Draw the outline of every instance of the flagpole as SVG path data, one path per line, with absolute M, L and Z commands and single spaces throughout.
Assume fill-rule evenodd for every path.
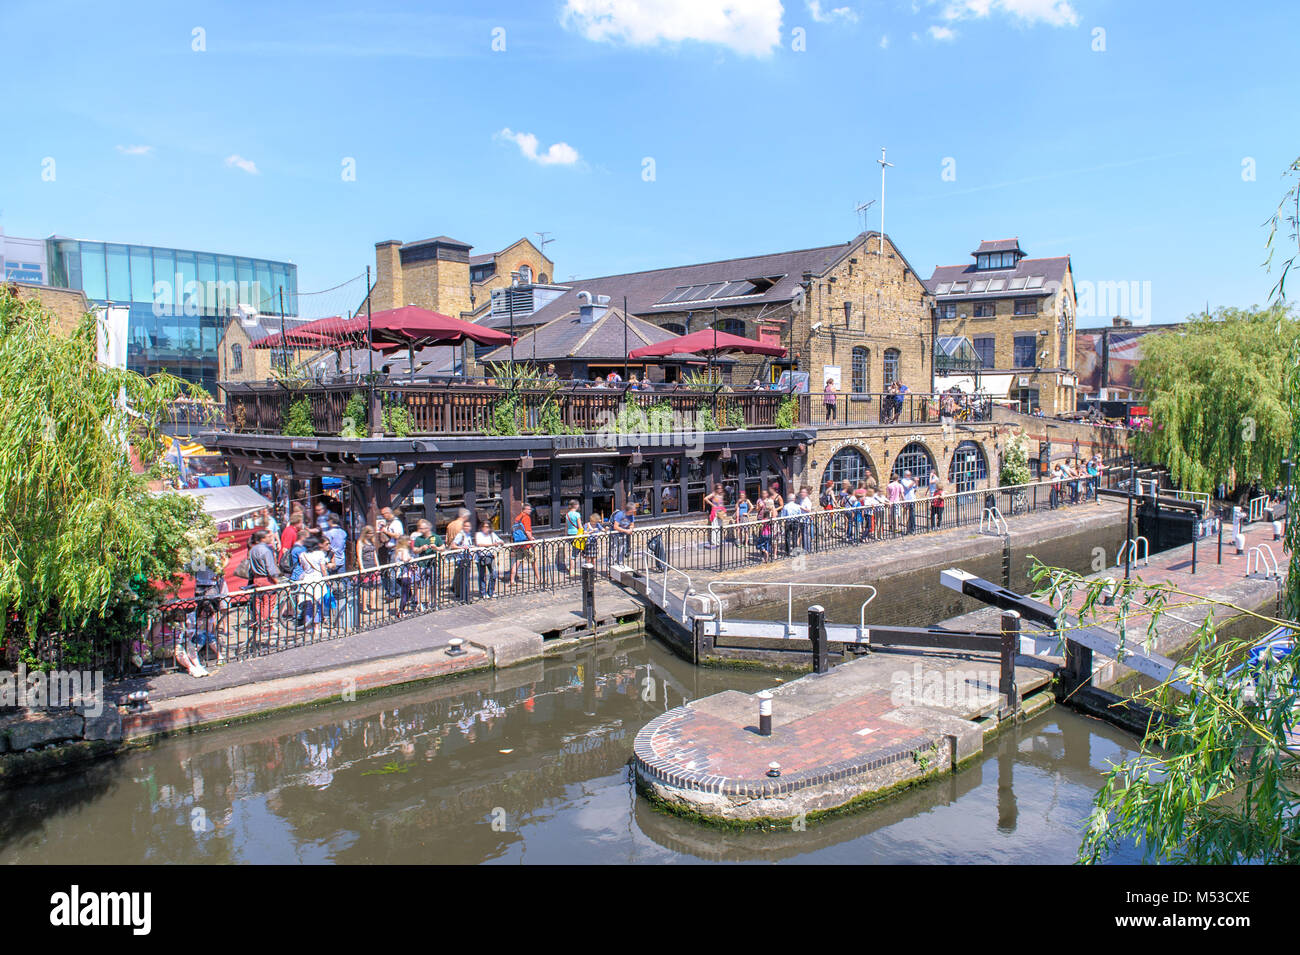
M 717 307 L 713 308 L 713 319 L 712 323 L 713 329 L 713 349 L 710 354 L 709 363 L 709 381 L 711 386 L 713 384 L 712 373 L 713 364 L 717 349 Z
M 624 294 L 623 301 L 624 346 L 625 356 L 624 383 L 626 384 L 629 379 L 628 332 L 628 323 L 627 298 Z

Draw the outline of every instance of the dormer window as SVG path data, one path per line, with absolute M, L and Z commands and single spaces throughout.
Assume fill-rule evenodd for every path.
M 977 270 L 1003 269 L 1016 267 L 1020 254 L 1014 251 L 1005 252 L 980 253 L 976 255 L 976 266 Z

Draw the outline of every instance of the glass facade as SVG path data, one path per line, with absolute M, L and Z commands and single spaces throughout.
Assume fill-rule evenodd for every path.
M 280 314 L 282 291 L 284 315 L 298 315 L 296 266 L 288 263 L 176 249 L 53 238 L 46 241 L 51 285 L 81 290 L 93 304 L 128 305 L 128 368 L 146 375 L 165 370 L 216 392 L 219 343 L 229 317 L 240 304 L 268 314 Z

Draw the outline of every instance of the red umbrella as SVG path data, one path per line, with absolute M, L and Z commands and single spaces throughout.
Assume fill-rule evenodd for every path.
M 782 346 L 769 344 L 713 329 L 704 329 L 690 334 L 669 339 L 659 343 L 642 346 L 629 352 L 629 357 L 634 359 L 654 357 L 666 357 L 671 355 L 691 353 L 700 354 L 740 353 L 784 357 L 788 351 Z
M 375 312 L 369 316 L 359 315 L 336 324 L 331 334 L 335 343 L 364 345 L 369 342 L 377 349 L 385 350 L 404 346 L 408 349 L 411 373 L 414 374 L 414 349 L 435 345 L 458 345 L 468 340 L 487 345 L 500 345 L 512 343 L 514 339 L 510 334 L 414 306 L 407 306 Z

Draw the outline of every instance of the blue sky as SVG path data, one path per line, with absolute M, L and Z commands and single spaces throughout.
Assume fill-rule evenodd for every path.
M 1278 1 L 1236 5 L 1089 0 L 644 0 L 548 0 L 508 3 L 67 4 L 8 0 L 6 13 L 6 122 L 0 145 L 0 227 L 14 236 L 65 235 L 263 256 L 297 262 L 302 292 L 325 288 L 364 272 L 378 240 L 453 235 L 486 252 L 547 229 L 559 279 L 830 244 L 861 231 L 856 204 L 880 196 L 879 147 L 889 147 L 885 227 L 919 272 L 965 260 L 980 239 L 1017 235 L 1031 256 L 1071 254 L 1079 281 L 1135 282 L 1151 291 L 1132 314 L 1141 321 L 1171 321 L 1209 306 L 1263 304 L 1274 281 L 1264 270 L 1266 223 L 1286 186 L 1281 173 L 1300 152 L 1294 60 L 1300 5 Z M 46 157 L 55 159 L 53 182 L 41 179 Z M 879 205 L 868 210 L 867 226 L 879 228 Z M 348 158 L 355 160 L 355 180 L 341 175 Z M 1081 326 L 1106 322 L 1081 313 Z

